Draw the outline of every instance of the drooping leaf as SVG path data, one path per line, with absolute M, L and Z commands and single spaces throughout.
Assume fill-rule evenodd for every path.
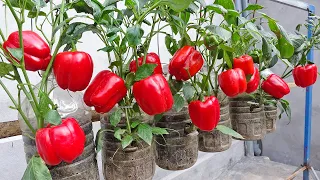
M 122 148 L 124 149 L 128 146 L 133 142 L 133 137 L 131 135 L 128 135 L 124 136 L 124 137 L 121 141 Z
M 48 168 L 45 164 L 43 160 L 39 157 L 33 156 L 29 161 L 28 165 L 23 175 L 22 180 L 52 180 L 52 178 Z
M 167 130 L 163 128 L 157 127 L 152 127 L 152 132 L 154 135 L 158 135 L 169 134 Z
M 156 122 L 160 121 L 163 116 L 163 114 L 156 114 L 154 117 L 154 122 Z
M 227 51 L 224 51 L 223 55 L 223 59 L 224 59 L 227 65 L 230 69 L 232 68 L 232 64 L 233 64 L 231 59 L 228 54 Z
M 275 54 L 272 58 L 268 67 L 269 68 L 273 67 L 278 61 L 278 58 Z
M 110 116 L 110 124 L 115 127 L 116 127 L 121 120 L 122 112 L 122 110 L 120 109 L 115 110 L 117 111 L 112 112 L 112 114 Z
M 71 8 L 75 9 L 77 13 L 82 13 L 92 14 L 95 18 L 99 18 L 100 17 L 103 6 L 98 0 L 75 0 L 77 1 L 73 1 L 72 4 Z
M 135 121 L 131 123 L 131 128 L 135 128 L 142 122 L 140 121 Z
M 45 121 L 51 124 L 58 125 L 60 124 L 62 120 L 61 121 L 61 117 L 57 110 L 49 110 L 45 115 L 44 117 Z
M 194 88 L 190 83 L 186 82 L 185 84 L 184 82 L 183 89 L 183 93 L 185 98 L 188 102 L 191 101 L 195 94 L 195 90 Z
M 258 4 L 250 4 L 246 7 L 248 8 L 246 8 L 242 11 L 254 11 L 258 10 L 263 9 L 263 6 L 262 6 Z
M 226 9 L 230 9 L 235 10 L 235 6 L 233 0 L 215 0 L 214 4 L 217 4 L 222 6 Z
M 227 13 L 228 12 L 227 9 L 225 9 L 222 5 L 216 4 L 212 4 L 205 7 L 209 10 L 211 10 L 219 14 L 223 14 L 222 15 Z
M 177 12 L 180 12 L 184 10 L 189 7 L 189 6 L 192 1 L 193 0 L 163 0 L 163 4 L 166 5 L 167 5 L 173 10 Z
M 143 140 L 148 144 L 151 145 L 152 141 L 152 137 L 153 137 L 152 133 L 152 129 L 151 126 L 147 125 L 149 124 L 142 123 L 138 125 L 137 133 L 139 137 Z
M 264 60 L 268 60 L 267 61 L 271 59 L 272 54 L 272 50 L 270 45 L 265 38 L 262 38 L 262 48 L 263 56 Z
M 127 74 L 125 82 L 126 86 L 128 89 L 133 85 L 135 78 L 135 74 L 132 72 L 131 72 Z
M 178 44 L 176 40 L 171 36 L 170 35 L 166 35 L 165 40 L 165 44 L 167 49 L 171 55 L 175 55 L 174 54 L 178 49 Z
M 183 97 L 179 94 L 175 94 L 174 97 L 174 103 L 173 107 L 175 111 L 179 112 L 184 106 L 185 102 Z
M 144 33 L 143 29 L 140 26 L 136 25 L 131 27 L 130 27 L 127 29 L 126 36 L 128 43 L 128 44 L 130 47 L 134 47 L 140 44 L 141 43 L 141 39 Z
M 183 83 L 182 81 L 178 81 L 173 79 L 171 79 L 168 81 L 172 94 L 174 95 L 178 93 L 182 88 L 183 87 Z
M 3 62 L 0 62 L 0 77 L 2 77 L 8 74 L 12 71 L 13 71 L 13 68 L 11 64 Z
M 33 19 L 31 18 L 35 18 L 41 16 L 46 16 L 46 13 L 42 11 L 39 12 L 35 11 L 29 11 L 27 17 Z
M 155 64 L 144 64 L 140 66 L 139 66 L 137 71 L 136 72 L 135 77 L 135 81 L 139 81 L 148 77 L 152 74 L 154 70 L 157 65 Z
M 122 139 L 122 135 L 127 131 L 124 129 L 120 129 L 120 128 L 116 130 L 115 129 L 114 137 L 119 140 L 121 141 Z
M 222 27 L 214 25 L 208 25 L 210 26 L 206 26 L 205 28 L 212 32 L 214 34 L 215 34 L 225 41 L 227 41 L 232 37 L 232 33 L 231 32 L 227 30 Z
M 226 134 L 234 137 L 240 139 L 244 139 L 243 136 L 238 133 L 232 129 L 226 126 L 222 125 L 217 125 L 216 128 L 218 130 L 224 134 Z

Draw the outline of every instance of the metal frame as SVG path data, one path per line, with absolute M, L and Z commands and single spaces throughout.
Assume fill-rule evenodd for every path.
M 303 180 L 309 180 L 309 171 L 311 170 L 312 174 L 315 179 L 319 180 L 319 179 L 313 168 L 313 167 L 310 166 L 310 157 L 311 139 L 311 135 L 312 113 L 312 86 L 310 86 L 306 88 L 305 108 L 305 119 L 304 140 L 304 158 L 302 167 L 297 169 L 292 175 L 287 178 L 288 179 L 294 179 L 297 175 L 299 172 L 303 171 Z M 271 1 L 289 6 L 302 10 L 307 11 L 308 13 L 308 20 L 311 20 L 312 16 L 315 12 L 315 6 L 307 3 L 296 0 L 269 0 Z M 237 10 L 241 9 L 242 10 L 246 8 L 247 6 L 247 1 L 245 0 L 235 0 Z M 314 57 L 314 52 L 313 48 L 312 48 L 307 56 L 308 60 L 309 60 L 313 63 Z M 308 25 L 308 38 L 312 38 L 312 25 Z

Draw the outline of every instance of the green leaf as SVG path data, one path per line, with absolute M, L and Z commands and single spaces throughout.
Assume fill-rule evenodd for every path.
M 121 67 L 122 63 L 122 61 L 115 61 L 111 62 L 111 63 L 109 67 L 109 69 L 113 69 L 115 67 Z
M 128 73 L 126 76 L 126 81 L 125 79 L 126 86 L 128 89 L 133 85 L 135 78 L 135 74 L 132 72 Z
M 232 67 L 232 62 L 227 52 L 228 51 L 224 51 L 223 55 L 223 59 L 224 59 L 229 69 L 233 68 Z
M 263 56 L 264 60 L 268 60 L 271 59 L 272 54 L 272 50 L 270 45 L 265 38 L 262 38 L 262 48 Z
M 96 151 L 97 153 L 102 149 L 103 141 L 102 139 L 104 131 L 102 130 L 104 129 L 99 129 L 96 135 L 95 141 Z
M 286 59 L 291 57 L 292 56 L 294 52 L 294 48 L 292 44 L 289 43 L 291 42 L 288 42 L 285 38 L 281 37 L 278 41 L 278 43 L 277 47 L 279 50 L 282 58 L 286 58 Z
M 280 109 L 282 109 L 282 110 L 279 116 L 279 119 L 281 119 L 281 113 L 282 115 L 284 111 L 285 112 L 290 122 L 291 120 L 291 109 L 288 101 L 284 100 L 285 99 L 280 99 Z
M 224 134 L 232 136 L 239 139 L 245 139 L 241 136 L 243 135 L 241 135 L 232 129 L 226 126 L 222 125 L 217 125 L 216 128 L 218 130 Z
M 227 41 L 232 37 L 232 33 L 231 32 L 227 30 L 222 27 L 215 25 L 211 25 L 204 27 L 214 34 L 218 35 L 219 37 L 225 41 Z
M 230 9 L 235 10 L 235 6 L 233 0 L 215 0 L 214 4 L 217 4 L 222 6 L 226 9 Z
M 39 93 L 39 104 L 40 112 L 43 117 L 47 116 L 46 115 L 50 110 L 55 108 L 54 104 L 50 98 L 49 98 L 48 94 L 41 91 Z
M 170 35 L 166 35 L 165 40 L 165 44 L 167 49 L 171 55 L 175 55 L 174 54 L 178 49 L 178 44 L 176 40 L 171 36 Z
M 7 49 L 12 56 L 16 59 L 20 61 L 21 61 L 21 60 L 23 56 L 22 49 L 18 48 L 7 48 Z
M 122 135 L 127 131 L 124 129 L 120 129 L 120 128 L 116 130 L 114 134 L 114 137 L 117 139 L 121 141 L 122 139 L 121 135 Z
M 157 64 L 144 64 L 140 66 L 139 65 L 138 69 L 135 74 L 135 81 L 139 81 L 148 77 L 153 74 L 155 67 L 156 69 Z
M 71 5 L 72 5 L 71 8 L 75 9 L 77 13 L 81 13 L 81 12 L 89 14 L 92 14 L 95 18 L 99 18 L 100 17 L 103 6 L 98 0 L 75 0 L 77 1 L 73 1 Z
M 278 61 L 278 58 L 275 54 L 272 58 L 268 67 L 269 68 L 273 67 Z
M 135 47 L 141 43 L 141 39 L 144 33 L 143 29 L 138 25 L 133 26 L 128 28 L 126 33 L 126 37 L 128 41 L 128 45 L 131 47 Z
M 184 106 L 185 102 L 183 97 L 179 94 L 175 94 L 174 97 L 174 104 L 173 106 L 174 110 L 178 112 L 181 111 L 181 110 Z
M 169 134 L 167 130 L 163 128 L 157 127 L 152 127 L 152 132 L 154 135 L 158 135 Z
M 2 77 L 8 74 L 12 71 L 13 71 L 13 68 L 11 64 L 3 62 L 0 62 L 0 77 Z
M 138 104 L 136 102 L 133 106 L 134 113 L 135 112 L 136 112 L 140 114 L 141 112 L 140 113 L 140 108 Z
M 139 137 L 143 140 L 148 144 L 151 145 L 152 141 L 152 137 L 153 137 L 152 133 L 152 129 L 148 124 L 142 123 L 138 125 L 137 133 Z
M 122 148 L 124 149 L 132 143 L 133 139 L 134 138 L 130 135 L 126 135 L 121 141 Z
M 293 65 L 286 59 L 281 59 L 286 65 L 292 68 L 293 68 Z
M 226 14 L 228 12 L 227 9 L 226 9 L 221 5 L 216 4 L 212 4 L 205 7 L 209 10 L 211 10 L 219 14 Z
M 262 6 L 258 4 L 250 4 L 246 7 L 248 8 L 246 8 L 242 11 L 254 11 L 258 10 L 263 9 L 263 6 Z
M 116 127 L 121 120 L 122 114 L 122 110 L 120 109 L 115 110 L 117 111 L 112 112 L 112 114 L 110 116 L 110 123 L 112 126 Z
M 22 9 L 24 4 L 26 4 L 25 9 L 26 10 L 33 10 L 36 5 L 35 4 L 32 0 L 10 0 L 11 5 L 14 7 Z
M 154 117 L 154 122 L 158 122 L 162 119 L 163 115 L 164 114 L 156 114 Z
M 33 19 L 31 18 L 35 18 L 41 16 L 46 16 L 46 13 L 42 11 L 38 12 L 38 13 L 35 11 L 29 11 L 27 17 Z
M 33 156 L 29 161 L 28 165 L 23 175 L 22 180 L 52 180 L 52 178 L 48 168 L 45 164 L 43 160 L 39 157 Z
M 163 4 L 167 5 L 173 10 L 177 12 L 180 12 L 188 8 L 190 4 L 193 1 L 191 0 L 163 0 Z
M 97 50 L 99 51 L 110 52 L 115 49 L 114 48 L 113 46 L 106 46 L 106 47 L 99 49 Z
M 178 81 L 174 79 L 170 79 L 168 82 L 172 93 L 174 95 L 176 94 L 182 89 L 183 85 L 183 81 Z
M 135 128 L 142 122 L 140 121 L 135 121 L 131 123 L 131 128 Z
M 187 82 L 185 84 L 184 82 L 183 89 L 183 93 L 185 98 L 188 102 L 192 100 L 195 94 L 195 90 L 191 83 Z
M 44 118 L 46 121 L 47 122 L 51 124 L 57 125 L 61 124 L 61 117 L 57 110 L 49 110 L 44 117 Z

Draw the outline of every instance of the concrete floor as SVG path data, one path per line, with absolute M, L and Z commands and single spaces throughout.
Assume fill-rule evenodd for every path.
M 283 180 L 289 177 L 297 168 L 297 167 L 276 162 L 272 161 L 267 157 L 245 157 L 230 169 L 222 174 L 217 178 L 215 179 L 220 180 Z M 303 179 L 302 173 L 299 173 L 295 180 L 298 180 Z M 312 179 L 311 173 L 310 175 L 310 179 Z M 318 173 L 317 171 L 318 176 L 320 175 L 319 171 Z

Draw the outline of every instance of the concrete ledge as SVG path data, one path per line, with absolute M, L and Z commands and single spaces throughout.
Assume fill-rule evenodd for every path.
M 242 141 L 238 141 L 234 140 L 230 149 L 226 151 L 218 153 L 209 153 L 199 152 L 198 159 L 195 165 L 189 169 L 178 171 L 170 171 L 162 169 L 157 167 L 155 175 L 153 179 L 156 180 L 178 180 L 182 179 L 186 180 L 203 179 L 214 179 L 219 176 L 233 166 L 238 162 L 244 157 L 244 144 Z M 0 179 L 20 180 L 22 176 L 27 165 L 25 161 L 22 139 L 20 134 L 20 136 L 16 136 L 2 139 L 0 139 L 0 157 L 1 161 L 0 166 L 1 171 L 0 175 Z M 101 153 L 98 153 L 97 159 L 100 172 L 100 178 L 103 179 L 101 171 Z M 99 123 L 93 123 L 93 128 L 95 132 L 99 129 Z

